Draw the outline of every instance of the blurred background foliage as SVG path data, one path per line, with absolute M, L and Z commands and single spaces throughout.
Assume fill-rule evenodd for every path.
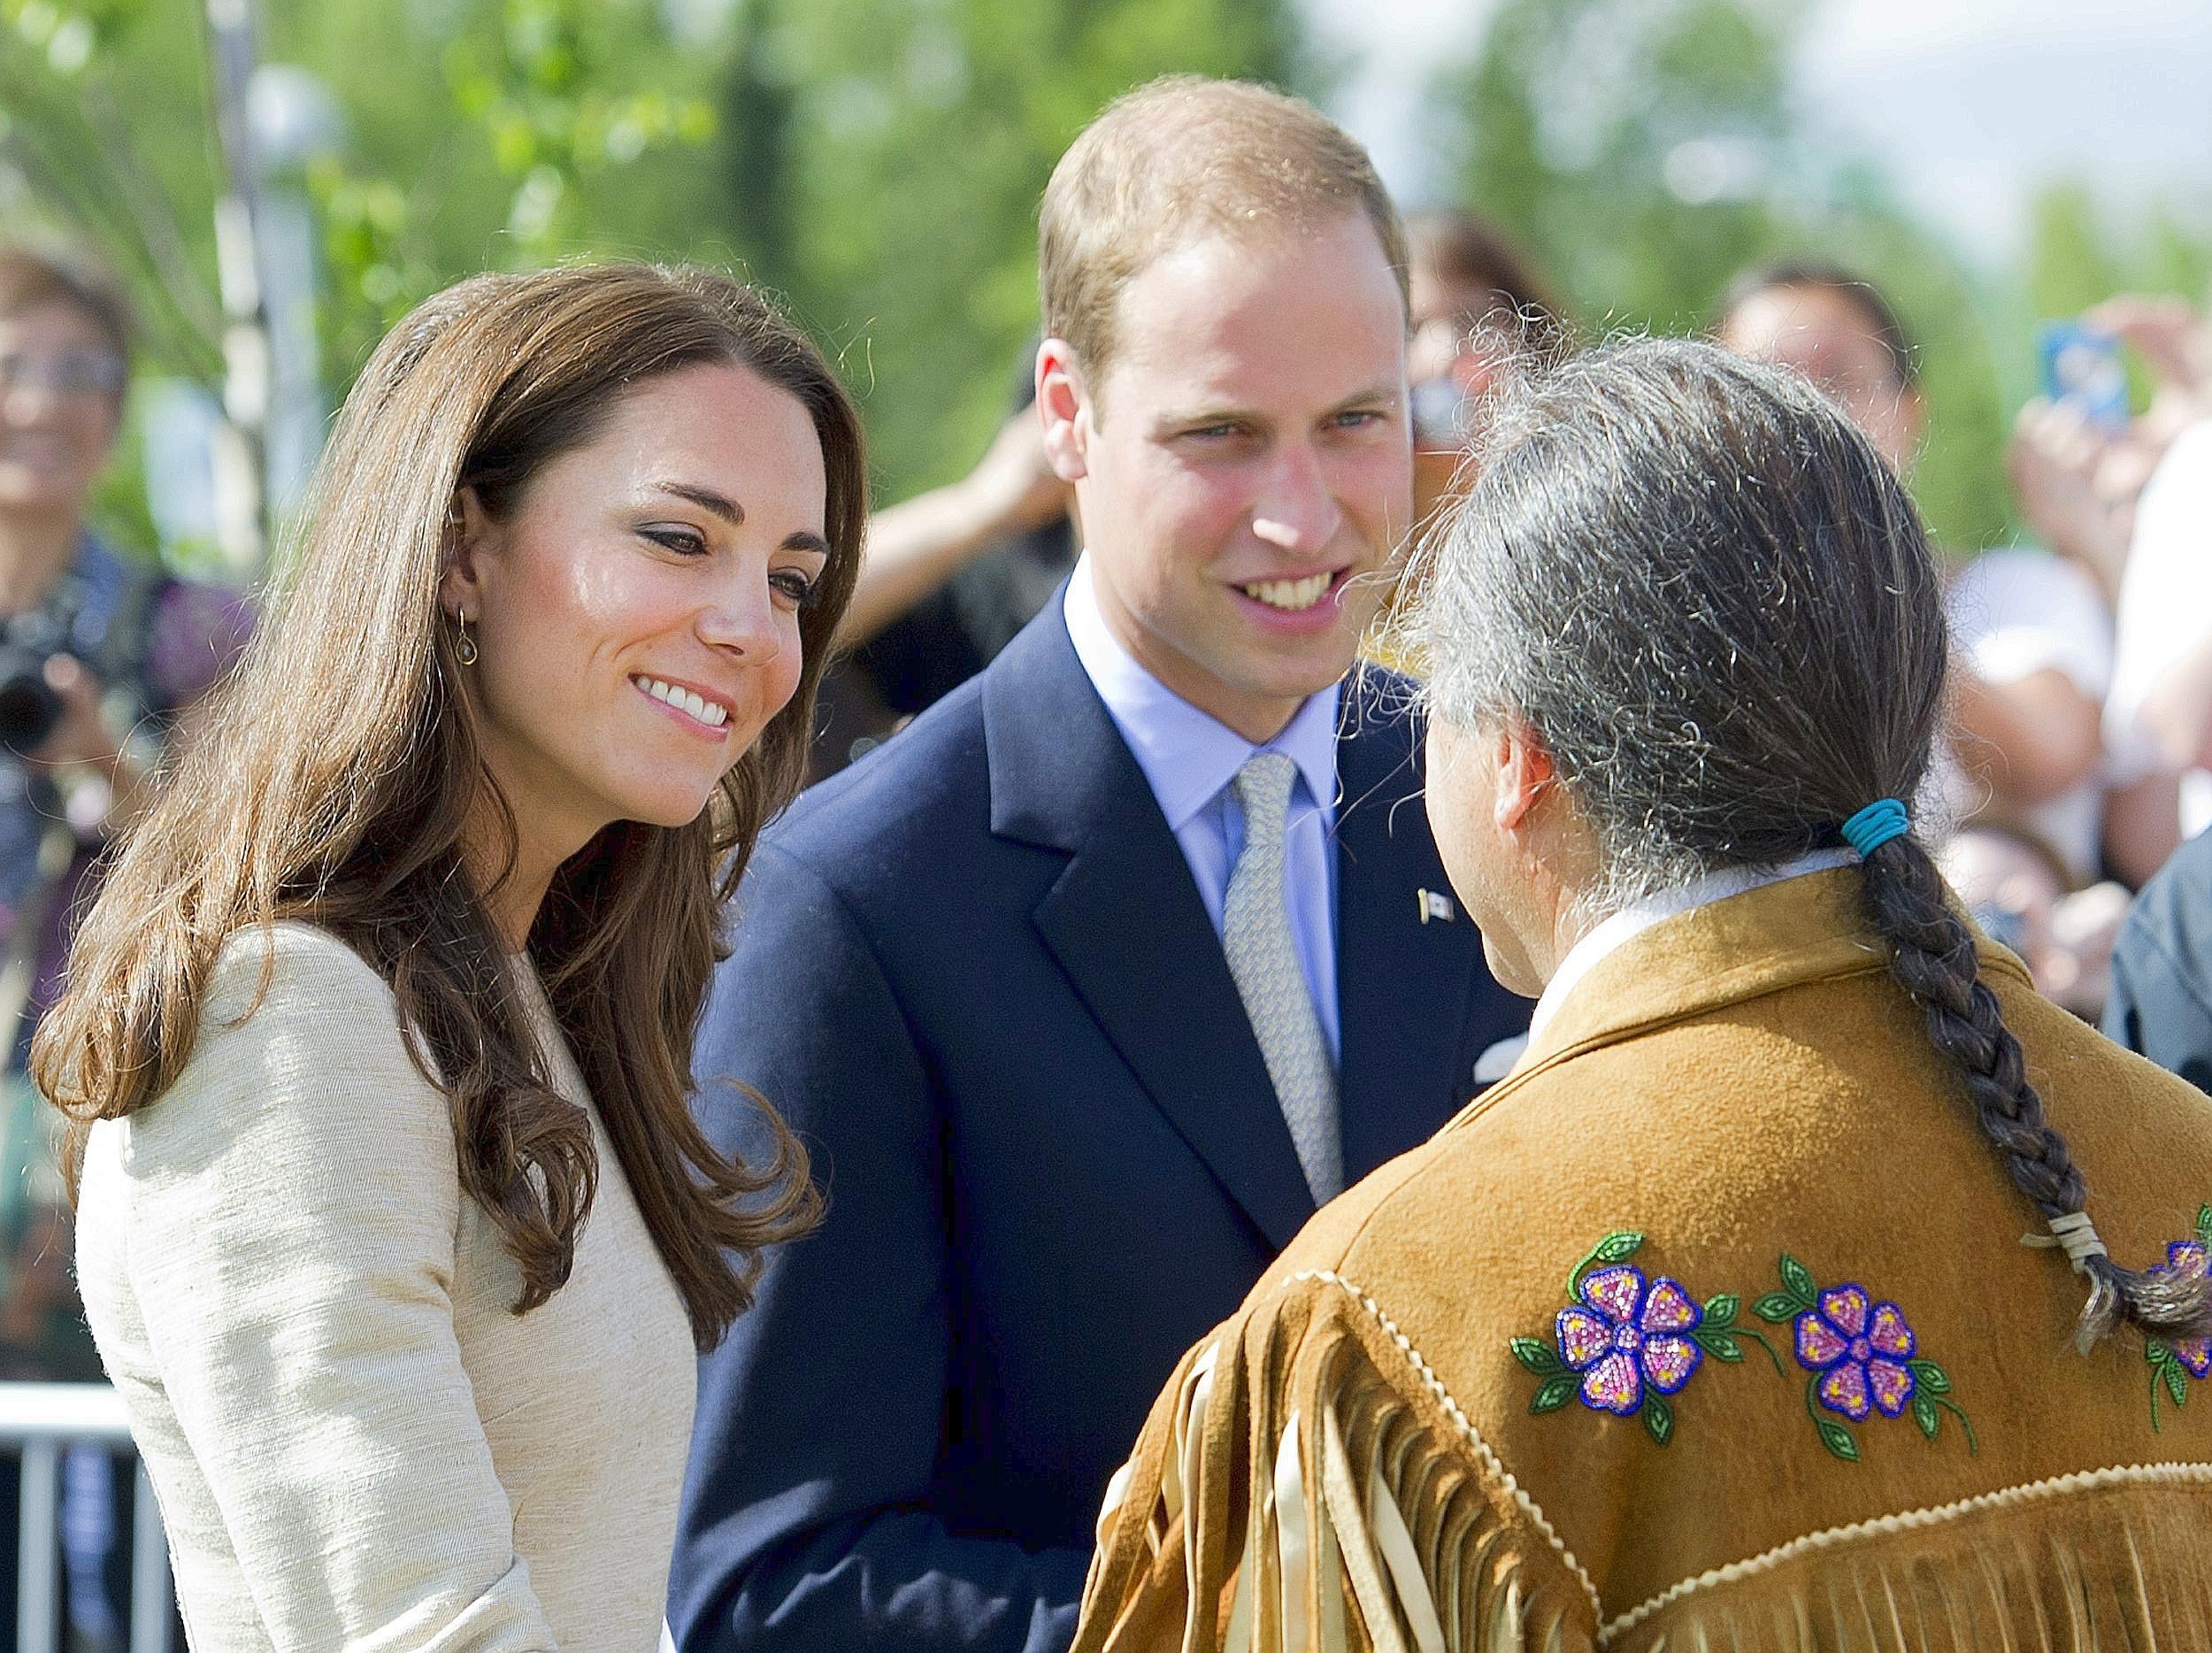
M 422 296 L 465 273 L 591 253 L 700 259 L 733 266 L 780 291 L 842 365 L 868 416 L 881 493 L 893 498 L 964 471 L 1004 413 L 1034 321 L 1034 204 L 1057 153 L 1104 100 L 1167 70 L 1253 75 L 1326 101 L 1331 67 L 1311 48 L 1292 0 L 265 0 L 257 11 L 261 58 L 309 70 L 328 91 L 328 131 L 309 136 L 294 170 L 321 227 L 318 335 L 334 404 L 381 331 Z M 2016 268 L 1978 267 L 1901 207 L 1882 175 L 1828 142 L 1791 97 L 1790 64 L 1811 12 L 1793 0 L 1504 0 L 1471 61 L 1439 62 L 1432 95 L 1440 176 L 1459 202 L 1499 219 L 1538 257 L 1587 332 L 1703 327 L 1728 273 L 1751 258 L 1811 252 L 1863 271 L 1893 296 L 1920 346 L 1932 434 L 1916 485 L 1939 538 L 1963 552 L 2011 533 L 2001 457 L 2009 416 L 2034 386 L 2032 324 L 2131 287 L 2205 295 L 2212 260 L 2201 219 L 2141 211 L 2111 223 L 2088 183 L 2057 180 L 2044 191 Z M 201 0 L 0 0 L 0 230 L 42 224 L 88 241 L 129 278 L 146 319 L 146 371 L 213 383 L 221 367 L 211 212 L 219 184 Z M 127 530 L 146 524 L 137 466 L 120 465 L 106 504 Z

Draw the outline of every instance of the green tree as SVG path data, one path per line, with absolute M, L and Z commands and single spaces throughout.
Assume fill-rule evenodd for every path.
M 2006 537 L 2008 505 L 2001 470 L 2003 421 L 1988 339 L 1992 298 L 1984 283 L 1897 204 L 1878 171 L 1811 153 L 1792 97 L 1789 65 L 1810 12 L 1783 0 L 1505 0 L 1474 63 L 1445 81 L 1446 105 L 1457 114 L 1446 133 L 1460 199 L 1505 225 L 1555 277 L 1591 330 L 1691 331 L 1709 325 L 1728 278 L 1746 265 L 1780 255 L 1824 257 L 1865 275 L 1892 298 L 1916 340 L 1931 429 L 1914 485 L 1934 534 L 1944 544 L 1971 551 Z
M 1282 0 L 754 0 L 722 100 L 721 173 L 734 247 L 757 277 L 781 289 L 839 358 L 864 405 L 887 496 L 951 477 L 971 465 L 1006 411 L 1020 343 L 1036 327 L 1034 213 L 1057 156 L 1104 102 L 1129 87 L 1171 70 L 1253 76 L 1296 88 L 1308 84 L 1292 7 Z

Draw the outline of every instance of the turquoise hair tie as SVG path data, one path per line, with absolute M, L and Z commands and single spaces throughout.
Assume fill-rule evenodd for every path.
M 1883 798 L 1860 810 L 1843 823 L 1840 832 L 1848 844 L 1864 859 L 1884 843 L 1909 834 L 1909 822 L 1904 804 L 1893 798 Z

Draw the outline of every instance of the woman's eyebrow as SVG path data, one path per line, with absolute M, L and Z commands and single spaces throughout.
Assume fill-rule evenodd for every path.
M 745 519 L 745 512 L 741 505 L 722 495 L 710 489 L 672 481 L 660 481 L 652 485 L 656 490 L 688 500 L 734 527 L 741 525 Z

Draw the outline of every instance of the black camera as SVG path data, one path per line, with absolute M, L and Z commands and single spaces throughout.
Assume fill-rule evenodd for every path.
M 0 745 L 19 754 L 28 753 L 44 742 L 60 719 L 63 708 L 60 696 L 47 682 L 44 673 L 47 661 L 55 654 L 65 651 L 67 640 L 61 627 L 51 623 L 50 617 L 36 613 L 17 617 L 0 638 Z

